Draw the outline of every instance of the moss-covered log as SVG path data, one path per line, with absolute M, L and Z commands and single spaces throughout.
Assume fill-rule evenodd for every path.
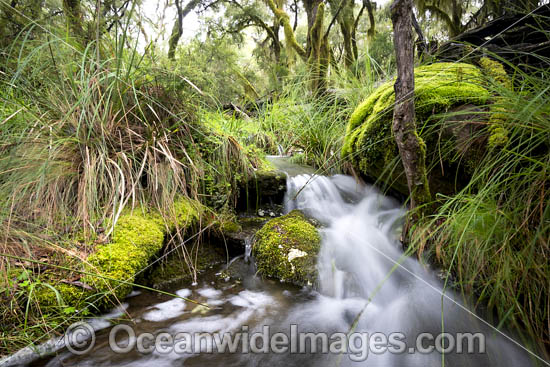
M 35 296 L 41 307 L 51 307 L 68 306 L 73 307 L 77 310 L 83 310 L 91 304 L 92 308 L 105 309 L 129 294 L 138 275 L 152 260 L 165 244 L 165 238 L 177 229 L 183 231 L 189 230 L 198 223 L 203 210 L 200 203 L 186 198 L 181 198 L 176 200 L 171 208 L 163 215 L 156 210 L 140 207 L 124 212 L 116 222 L 110 242 L 104 245 L 99 245 L 94 252 L 86 260 L 81 281 L 86 287 L 67 284 L 54 284 L 58 294 L 48 287 L 40 288 Z

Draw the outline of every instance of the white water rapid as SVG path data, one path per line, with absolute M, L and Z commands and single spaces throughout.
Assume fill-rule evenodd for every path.
M 415 260 L 404 255 L 397 238 L 404 212 L 397 202 L 379 193 L 373 187 L 358 185 L 352 177 L 340 175 L 330 177 L 306 175 L 299 175 L 288 179 L 286 210 L 298 209 L 318 220 L 325 226 L 322 230 L 322 244 L 318 264 L 320 283 L 320 295 L 314 300 L 293 312 L 288 322 L 294 322 L 307 329 L 306 325 L 326 330 L 357 332 L 381 333 L 387 336 L 396 333 L 404 334 L 407 347 L 404 353 L 385 352 L 380 354 L 370 353 L 367 360 L 356 363 L 371 366 L 521 366 L 532 365 L 528 353 L 514 341 L 508 332 L 495 329 L 465 306 L 454 292 L 442 289 L 442 282 Z M 485 352 L 468 354 L 465 343 L 461 354 L 444 342 L 452 338 L 456 341 L 459 333 L 481 333 L 485 339 Z M 419 353 L 417 347 L 415 353 L 409 353 L 409 347 L 416 347 L 416 338 L 423 333 L 428 333 L 435 338 L 441 333 L 448 333 L 448 338 L 442 336 L 443 347 L 449 347 L 448 353 Z M 423 341 L 424 347 L 435 346 L 435 342 L 427 334 Z M 355 363 L 347 358 L 342 358 L 340 362 L 344 365 Z
M 248 241 L 245 254 L 200 275 L 197 285 L 181 284 L 168 290 L 174 294 L 207 304 L 208 308 L 168 295 L 143 290 L 127 299 L 123 323 L 131 327 L 136 336 L 130 338 L 123 333 L 111 338 L 114 327 L 110 319 L 104 319 L 96 333 L 95 345 L 85 354 L 77 355 L 64 349 L 55 355 L 30 364 L 34 366 L 130 366 L 134 367 L 219 366 L 373 366 L 386 367 L 473 366 L 523 367 L 548 364 L 529 353 L 509 330 L 497 330 L 471 311 L 471 307 L 452 291 L 443 289 L 443 282 L 434 275 L 434 271 L 420 265 L 416 259 L 404 256 L 398 237 L 404 212 L 399 203 L 381 194 L 371 187 L 357 184 L 351 177 L 339 175 L 329 177 L 299 174 L 305 172 L 284 162 L 289 174 L 285 210 L 299 209 L 319 223 L 322 242 L 318 258 L 319 288 L 302 288 L 257 276 L 250 250 L 252 242 Z M 132 348 L 126 353 L 115 353 L 110 345 L 112 339 L 123 345 L 135 343 L 144 335 L 156 337 L 166 332 L 178 346 L 182 339 L 181 333 L 236 336 L 242 334 L 235 351 L 208 350 L 216 341 L 204 344 L 193 339 L 192 352 L 174 348 L 143 351 Z M 289 347 L 288 338 L 296 342 L 300 332 L 315 336 L 317 351 L 313 350 L 311 343 L 302 352 Z M 254 351 L 243 347 L 247 333 L 247 346 L 252 345 L 252 335 L 259 335 L 269 326 L 268 347 Z M 273 336 L 280 332 L 287 337 L 287 350 L 273 343 Z M 339 343 L 347 334 L 354 345 Z M 432 350 L 439 343 L 444 350 Z

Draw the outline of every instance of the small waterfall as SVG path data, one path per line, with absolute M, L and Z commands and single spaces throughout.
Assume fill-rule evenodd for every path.
M 253 236 L 247 236 L 244 241 L 245 243 L 245 251 L 244 255 L 245 261 L 247 261 L 248 262 L 251 255 L 252 248 Z
M 285 151 L 282 145 L 281 144 L 277 144 L 278 155 L 282 157 L 283 156 L 285 156 Z
M 196 353 L 154 353 L 146 355 L 134 351 L 126 354 L 114 353 L 110 348 L 107 330 L 97 335 L 97 343 L 92 352 L 76 356 L 67 351 L 58 351 L 56 355 L 34 366 L 150 366 L 163 367 L 188 365 L 207 366 L 337 366 L 360 365 L 384 367 L 466 366 L 525 367 L 534 365 L 535 359 L 510 337 L 507 331 L 497 330 L 471 311 L 471 307 L 452 291 L 443 289 L 442 282 L 413 258 L 404 256 L 398 238 L 405 212 L 398 202 L 379 193 L 375 188 L 358 184 L 352 177 L 340 175 L 329 177 L 303 173 L 305 168 L 289 164 L 286 158 L 280 158 L 288 175 L 285 211 L 299 209 L 320 223 L 321 247 L 318 259 L 319 289 L 302 288 L 258 276 L 251 255 L 252 236 L 245 239 L 245 254 L 203 273 L 195 285 L 171 290 L 176 294 L 214 306 L 207 310 L 178 298 L 143 291 L 127 301 L 129 305 L 126 310 L 135 322 L 136 331 L 156 334 L 167 331 L 174 335 L 181 333 L 238 333 L 246 326 L 249 335 L 258 335 L 265 326 L 270 326 L 271 333 L 282 332 L 289 336 L 293 324 L 303 333 L 331 335 L 355 332 L 371 336 L 376 332 L 386 336 L 401 333 L 407 348 L 400 353 L 383 352 L 375 354 L 369 341 L 364 341 L 369 346 L 358 349 L 369 351 L 363 360 L 348 358 L 352 353 L 307 351 L 296 353 L 273 352 L 263 353 L 201 353 L 203 347 Z M 476 348 L 473 354 L 456 348 L 443 355 L 437 352 L 424 353 L 417 351 L 417 337 L 425 332 L 437 337 L 443 331 L 450 335 L 483 333 L 485 340 L 485 353 Z M 434 346 L 434 340 L 426 340 L 423 346 Z M 19 360 L 13 359 L 11 365 L 21 365 Z
M 487 354 L 450 353 L 444 357 L 446 365 L 455 366 L 528 366 L 532 364 L 524 351 L 477 316 L 451 290 L 444 290 L 440 281 L 414 259 L 405 257 L 397 240 L 405 212 L 397 202 L 379 193 L 375 188 L 357 184 L 353 178 L 341 175 L 330 177 L 310 175 L 300 175 L 289 178 L 285 210 L 299 209 L 325 225 L 321 230 L 322 243 L 318 261 L 321 297 L 296 312 L 285 322 L 298 322 L 302 324 L 323 325 L 325 330 L 337 330 L 348 329 L 357 321 L 357 331 L 392 333 L 401 332 L 407 336 L 407 345 L 414 345 L 415 337 L 421 333 L 428 332 L 433 334 L 467 332 L 473 333 L 480 332 L 486 336 Z M 369 356 L 367 365 L 384 366 L 415 366 L 442 365 L 441 355 L 436 353 L 426 354 L 385 354 Z M 352 361 L 342 361 L 344 365 Z

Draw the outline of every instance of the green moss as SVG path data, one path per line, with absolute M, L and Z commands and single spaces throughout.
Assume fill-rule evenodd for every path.
M 259 272 L 265 276 L 272 277 L 300 285 L 313 284 L 316 278 L 316 259 L 320 246 L 320 237 L 315 227 L 299 211 L 295 210 L 284 216 L 270 220 L 256 233 L 253 251 Z
M 490 134 L 488 143 L 490 148 L 494 149 L 505 146 L 508 141 L 508 130 L 504 127 L 507 121 L 507 116 L 505 113 L 499 112 L 500 108 L 495 106 L 490 109 L 492 113 L 489 122 L 489 130 Z
M 489 57 L 484 57 L 479 60 L 479 64 L 483 71 L 486 77 L 495 81 L 503 87 L 507 89 L 512 89 L 512 82 L 510 78 L 505 70 L 503 65 L 499 62 L 488 58 Z
M 348 160 L 363 173 L 375 179 L 386 176 L 387 183 L 400 192 L 408 194 L 406 179 L 402 167 L 397 167 L 389 176 L 387 169 L 395 164 L 398 160 L 398 150 L 392 135 L 391 125 L 393 117 L 393 106 L 395 102 L 395 96 L 393 88 L 394 81 L 390 81 L 381 85 L 362 103 L 358 106 L 351 116 L 347 126 L 345 139 L 342 151 L 343 157 Z M 460 63 L 440 63 L 415 68 L 415 103 L 416 117 L 419 134 L 426 145 L 428 167 L 439 157 L 435 157 L 437 138 L 426 134 L 435 119 L 430 119 L 432 115 L 445 112 L 454 107 L 464 105 L 485 105 L 491 96 L 484 84 L 482 71 L 473 65 Z M 440 190 L 436 188 L 435 192 Z
M 242 229 L 241 225 L 239 223 L 232 221 L 222 221 L 220 224 L 220 228 L 223 233 L 236 233 L 241 231 Z
M 501 97 L 497 97 L 494 104 L 490 107 L 491 113 L 489 121 L 489 130 L 490 134 L 488 143 L 490 148 L 494 149 L 505 146 L 508 141 L 508 132 L 505 126 L 508 119 L 505 109 L 501 106 L 499 104 Z M 480 66 L 483 70 L 487 79 L 487 83 L 499 86 L 507 90 L 512 90 L 512 82 L 501 63 L 483 56 L 479 62 Z
M 91 274 L 82 275 L 81 282 L 92 287 L 94 291 L 62 283 L 54 285 L 65 304 L 79 309 L 84 306 L 84 301 L 99 300 L 96 305 L 100 308 L 108 307 L 117 299 L 122 299 L 131 291 L 132 285 L 127 283 L 134 283 L 138 272 L 145 268 L 164 245 L 165 241 L 165 235 L 177 229 L 187 230 L 197 223 L 204 210 L 199 202 L 182 197 L 175 200 L 172 207 L 163 215 L 156 210 L 140 207 L 130 210 L 125 210 L 118 219 L 112 234 L 110 243 L 98 246 L 93 254 L 88 257 L 84 271 Z M 36 296 L 44 306 L 55 306 L 59 304 L 56 293 L 49 287 L 41 287 Z
M 56 293 L 52 288 L 45 286 L 38 286 L 35 290 L 32 296 L 35 301 L 40 305 L 41 309 L 53 308 L 63 308 L 69 306 L 76 308 L 74 309 L 83 310 L 89 304 L 99 299 L 99 294 L 96 292 L 72 285 L 63 283 L 59 283 L 52 286 L 56 289 Z M 82 312 L 85 315 L 89 312 Z
M 170 230 L 172 231 L 177 228 L 184 229 L 189 228 L 197 224 L 200 218 L 204 213 L 205 209 L 199 202 L 185 198 L 180 198 L 175 200 L 171 209 L 170 214 L 168 218 L 170 223 Z
M 162 247 L 164 243 L 164 235 L 165 227 L 158 221 L 158 215 L 148 215 L 136 210 L 129 214 L 122 215 L 118 220 L 114 229 L 111 243 L 99 246 L 93 254 L 88 257 L 89 271 L 111 279 L 100 278 L 92 275 L 83 276 L 83 282 L 90 285 L 98 291 L 103 292 L 120 299 L 126 296 L 133 287 L 129 284 L 122 283 L 119 281 L 134 282 L 135 273 L 147 266 L 149 261 Z

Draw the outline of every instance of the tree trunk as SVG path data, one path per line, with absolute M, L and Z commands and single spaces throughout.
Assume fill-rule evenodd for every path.
M 83 17 L 80 0 L 63 0 L 63 9 L 65 16 L 68 30 L 74 34 L 81 41 L 85 41 L 85 37 L 83 23 Z
M 412 218 L 413 222 L 423 215 L 427 204 L 431 199 L 427 178 L 425 162 L 425 144 L 417 134 L 415 122 L 414 89 L 414 52 L 412 32 L 412 0 L 394 0 L 391 7 L 391 15 L 394 31 L 394 45 L 396 54 L 397 72 L 397 79 L 394 86 L 396 103 L 395 103 L 392 128 L 404 169 L 410 194 L 410 208 L 413 214 Z M 405 228 L 410 228 L 410 221 Z
M 306 12 L 307 24 L 308 22 L 307 42 L 306 49 L 307 57 L 309 57 L 311 53 L 313 45 L 312 44 L 312 29 L 317 18 L 317 14 L 319 6 L 322 2 L 322 0 L 303 0 L 303 5 Z
M 326 77 L 330 60 L 329 53 L 328 38 L 323 35 L 324 23 L 323 25 L 325 4 L 318 0 L 304 0 L 304 5 L 308 14 L 308 25 L 310 21 L 310 14 L 316 14 L 308 30 L 307 44 L 305 50 L 296 40 L 288 14 L 282 8 L 278 8 L 274 0 L 266 0 L 267 4 L 283 26 L 287 49 L 293 49 L 307 65 L 311 76 L 311 82 L 310 87 L 314 95 L 323 94 L 326 90 Z
M 347 69 L 351 71 L 356 59 L 356 43 L 354 47 L 354 37 L 353 33 L 354 29 L 354 16 L 353 12 L 354 8 L 354 0 L 329 0 L 332 17 L 336 17 L 343 38 L 344 54 L 344 63 Z
M 310 35 L 310 54 L 308 60 L 311 78 L 311 90 L 316 95 L 322 95 L 326 90 L 326 75 L 328 64 L 328 40 L 323 35 L 324 11 L 324 3 L 321 3 L 318 7 L 316 14 L 317 14 L 315 21 L 309 31 Z
M 299 55 L 302 60 L 307 61 L 307 53 L 305 49 L 297 42 L 295 36 L 292 26 L 290 22 L 290 18 L 286 12 L 282 9 L 277 7 L 276 3 L 272 0 L 266 0 L 268 6 L 283 26 L 285 36 L 285 40 L 287 44 L 287 49 L 292 49 Z
M 174 61 L 176 48 L 179 41 L 183 33 L 183 20 L 187 14 L 191 12 L 200 2 L 200 0 L 190 0 L 188 4 L 183 9 L 181 6 L 181 0 L 174 0 L 177 8 L 177 18 L 174 24 L 170 38 L 169 43 L 168 58 Z
M 411 17 L 413 28 L 414 28 L 417 35 L 416 45 L 417 47 L 417 55 L 419 59 L 423 59 L 426 54 L 429 50 L 421 28 L 418 22 L 414 13 L 414 12 L 411 13 Z
M 357 39 L 357 29 L 359 25 L 359 22 L 363 13 L 367 6 L 366 1 L 363 1 L 363 4 L 356 18 L 353 25 L 351 39 L 352 37 L 352 49 L 354 54 L 354 58 L 357 60 L 359 56 L 358 54 Z
M 375 21 L 373 5 L 370 0 L 364 0 L 366 8 L 367 8 L 369 19 L 369 24 L 370 24 L 369 28 L 367 32 L 369 39 L 373 38 L 375 34 L 375 25 L 376 25 Z

